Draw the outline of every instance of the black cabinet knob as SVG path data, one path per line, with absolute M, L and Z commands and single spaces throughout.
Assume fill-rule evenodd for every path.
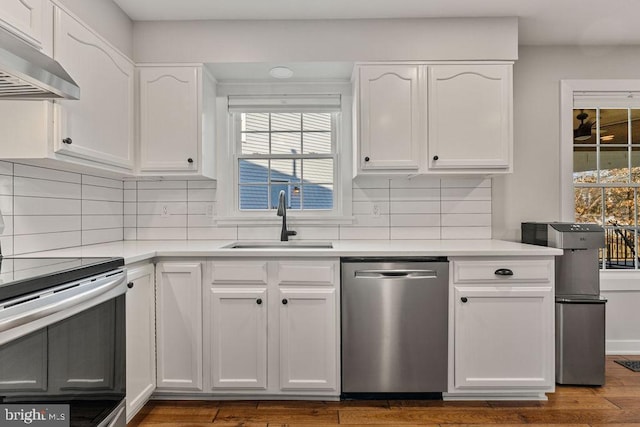
M 288 304 L 288 300 L 287 299 L 283 299 L 282 302 L 283 306 L 284 305 Z
M 364 158 L 365 162 L 369 162 L 370 160 L 370 159 L 368 156 Z
M 71 145 L 72 143 L 72 139 L 68 137 L 66 138 L 65 138 L 61 141 L 65 144 Z
M 258 298 L 256 301 L 257 304 L 260 305 L 262 304 L 262 299 Z
M 466 303 L 468 300 L 468 298 L 466 297 L 462 297 L 461 300 L 462 303 Z
M 129 282 L 127 285 L 128 288 L 130 289 L 134 287 L 134 283 L 133 282 Z
M 439 159 L 439 156 L 435 155 L 434 157 L 433 155 L 433 160 L 436 161 Z
M 187 159 L 188 163 L 192 164 L 193 163 L 193 159 L 191 158 L 189 158 Z
M 494 274 L 500 276 L 513 276 L 514 274 L 512 270 L 511 269 L 503 268 L 499 268 L 501 269 L 497 269 Z

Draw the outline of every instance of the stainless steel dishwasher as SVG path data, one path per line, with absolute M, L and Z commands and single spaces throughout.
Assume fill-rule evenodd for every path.
M 448 323 L 448 263 L 445 257 L 408 259 L 404 258 L 342 258 L 342 392 L 344 398 L 364 398 L 387 397 L 394 395 L 443 393 L 447 389 Z

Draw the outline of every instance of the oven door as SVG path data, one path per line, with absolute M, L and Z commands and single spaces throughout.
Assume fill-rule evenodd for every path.
M 119 269 L 117 272 L 86 279 L 32 299 L 24 298 L 14 305 L 6 303 L 0 315 L 0 403 L 11 405 L 24 405 L 26 410 L 39 404 L 56 404 L 69 405 L 70 425 L 95 426 L 125 425 L 125 310 L 126 272 Z

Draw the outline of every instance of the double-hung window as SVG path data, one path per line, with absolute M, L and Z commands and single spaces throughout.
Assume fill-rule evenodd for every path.
M 277 207 L 280 193 L 284 192 L 288 211 L 295 218 L 327 218 L 339 216 L 341 204 L 341 169 L 339 159 L 339 149 L 341 110 L 341 95 L 231 96 L 227 98 L 232 130 L 230 137 L 233 155 L 228 158 L 234 164 L 226 170 L 233 172 L 233 200 L 235 216 L 249 218 L 264 215 L 272 216 Z
M 606 246 L 600 251 L 601 267 L 606 269 L 639 268 L 640 184 L 640 105 L 635 97 L 627 93 L 597 93 L 575 93 L 574 98 L 573 121 L 573 177 L 575 220 L 579 222 L 600 224 L 605 228 Z

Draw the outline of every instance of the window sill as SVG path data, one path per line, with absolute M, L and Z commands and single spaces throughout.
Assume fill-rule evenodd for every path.
M 311 225 L 318 226 L 341 225 L 348 225 L 353 224 L 355 218 L 351 216 L 307 216 L 303 217 L 287 216 L 287 221 L 288 225 Z M 266 216 L 236 217 L 218 217 L 214 218 L 217 225 L 257 225 L 261 226 L 270 225 L 280 225 L 283 219 L 274 215 Z

